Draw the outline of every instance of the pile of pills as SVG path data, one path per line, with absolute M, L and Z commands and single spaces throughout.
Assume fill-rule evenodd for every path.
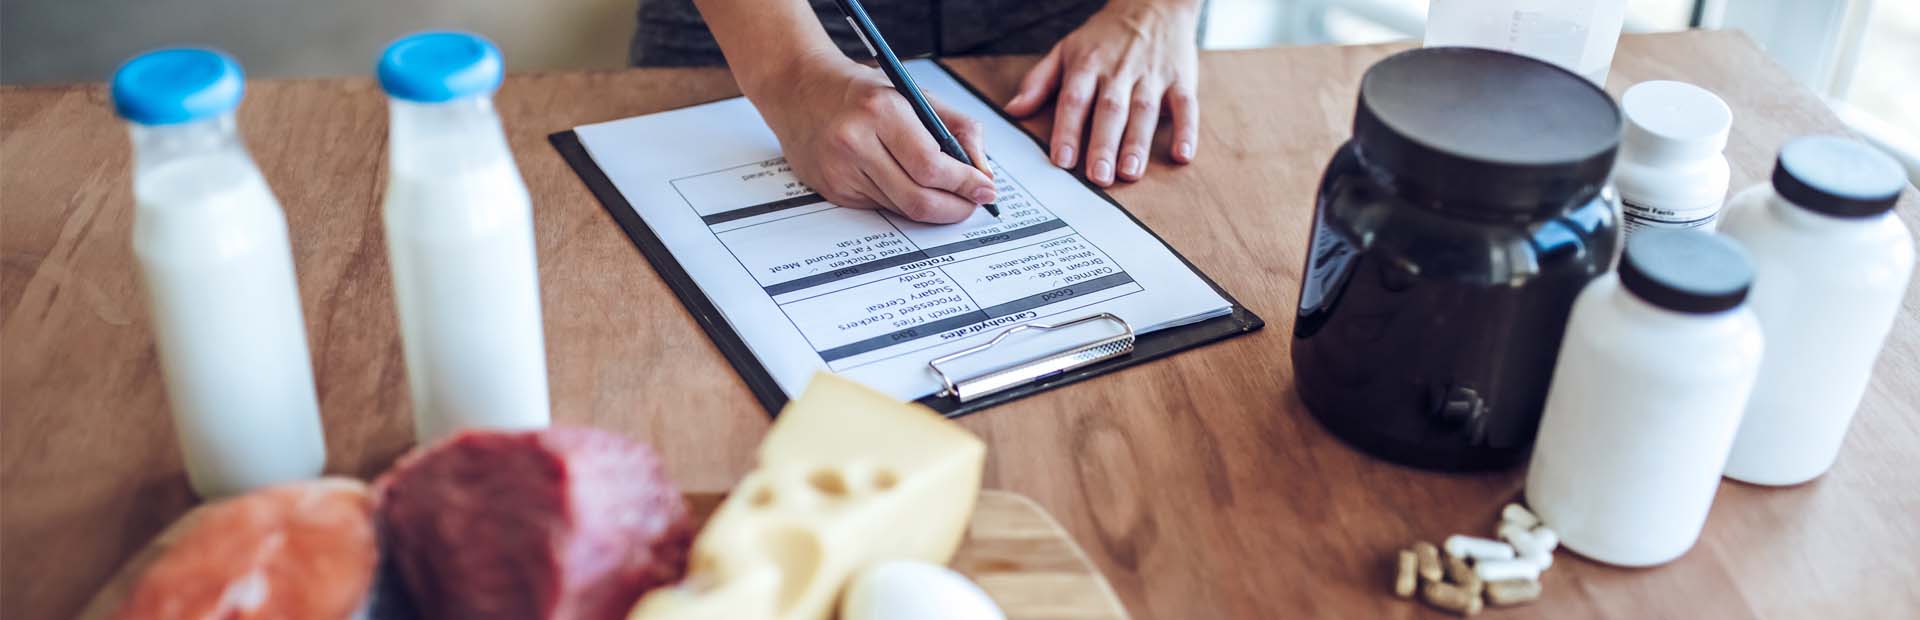
M 1433 606 L 1465 616 L 1477 615 L 1487 604 L 1498 606 L 1518 605 L 1537 600 L 1541 591 L 1539 576 L 1553 563 L 1553 552 L 1558 545 L 1558 534 L 1543 525 L 1538 517 L 1519 504 L 1507 504 L 1501 512 L 1501 523 L 1495 532 L 1499 540 L 1461 535 L 1449 536 L 1439 548 L 1426 541 L 1414 542 L 1412 548 L 1398 551 L 1398 567 L 1393 585 L 1395 594 L 1402 598 L 1411 598 L 1416 594 Z

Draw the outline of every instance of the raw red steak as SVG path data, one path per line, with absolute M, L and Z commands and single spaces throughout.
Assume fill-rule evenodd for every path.
M 468 431 L 406 457 L 375 483 L 383 543 L 423 620 L 615 620 L 624 617 L 643 592 L 681 579 L 694 530 L 682 498 L 649 448 L 616 435 L 585 428 L 557 428 L 527 432 Z

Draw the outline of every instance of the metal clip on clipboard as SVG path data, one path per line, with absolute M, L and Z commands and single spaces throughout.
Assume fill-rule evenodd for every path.
M 1010 389 L 1036 382 L 1045 378 L 1130 353 L 1134 350 L 1136 337 L 1133 328 L 1119 316 L 1105 312 L 1055 324 L 1028 323 L 1014 326 L 1002 331 L 988 342 L 937 358 L 929 362 L 929 366 L 942 382 L 945 389 L 937 395 L 944 397 L 951 396 L 964 403 Z M 956 381 L 939 365 L 991 349 L 1012 335 L 1028 330 L 1053 331 L 1102 320 L 1111 321 L 1123 328 L 1123 333 L 1107 337 Z

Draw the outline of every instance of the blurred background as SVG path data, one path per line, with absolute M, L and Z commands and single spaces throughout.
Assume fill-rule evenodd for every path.
M 254 77 L 366 74 L 379 50 L 396 36 L 426 28 L 459 28 L 486 34 L 502 47 L 512 70 L 624 66 L 636 0 L 0 0 L 0 84 L 103 80 L 123 59 L 151 47 L 183 43 L 208 44 L 234 52 Z M 1920 85 L 1920 0 L 1629 0 L 1628 32 L 1670 31 L 1694 27 L 1743 29 L 1803 84 L 1824 97 L 1860 133 L 1902 159 L 1912 174 L 1920 178 Z M 1211 0 L 1202 46 L 1214 49 L 1333 43 L 1365 43 L 1422 37 L 1427 0 Z
M 1744 31 L 1794 77 L 1828 102 L 1857 132 L 1901 161 L 1916 184 L 1920 184 L 1920 0 L 1628 0 L 1626 32 L 1658 32 L 1695 28 L 1736 29 Z M 1312 43 L 1366 43 L 1422 37 L 1428 0 L 1213 0 L 1204 45 L 1212 50 Z

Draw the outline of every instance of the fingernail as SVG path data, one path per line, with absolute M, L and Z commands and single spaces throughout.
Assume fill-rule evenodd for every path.
M 1093 168 L 1093 176 L 1095 180 L 1103 183 L 1112 181 L 1112 163 L 1103 159 L 1095 162 Z
M 1179 156 L 1183 159 L 1192 159 L 1194 152 L 1194 145 L 1190 142 L 1182 142 L 1178 145 L 1177 149 Z
M 975 188 L 971 193 L 973 201 L 979 204 L 984 204 L 994 202 L 995 194 L 993 188 L 983 186 Z
M 1122 159 L 1122 169 L 1126 175 L 1135 176 L 1141 174 L 1141 169 L 1142 165 L 1141 158 L 1137 155 L 1129 154 Z
M 1063 168 L 1070 168 L 1073 164 L 1075 160 L 1074 155 L 1074 148 L 1070 145 L 1063 145 L 1055 150 L 1055 155 L 1054 162 L 1056 166 Z

